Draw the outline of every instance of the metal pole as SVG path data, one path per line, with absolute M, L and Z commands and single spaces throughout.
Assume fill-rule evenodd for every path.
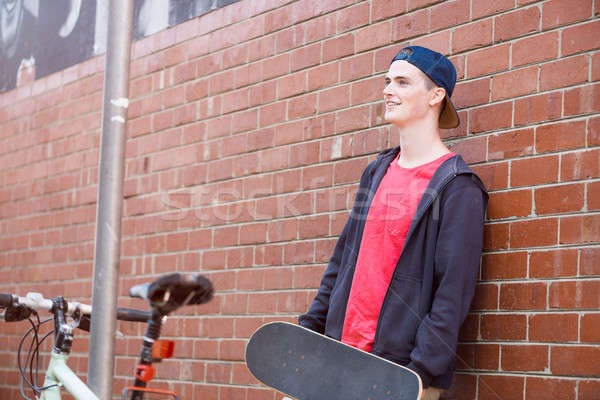
M 95 246 L 91 330 L 88 366 L 88 384 L 91 389 L 100 399 L 107 400 L 112 396 L 114 361 L 114 335 L 116 324 L 116 307 L 120 251 L 121 217 L 124 168 L 124 160 L 128 98 L 130 53 L 133 19 L 133 0 L 109 0 L 109 12 L 102 118 L 102 132 L 100 154 L 99 181 Z

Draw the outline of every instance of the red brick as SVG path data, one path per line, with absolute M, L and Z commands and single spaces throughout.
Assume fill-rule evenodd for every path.
M 513 222 L 510 229 L 510 244 L 511 248 L 516 248 L 542 246 L 557 244 L 558 234 L 558 220 L 554 218 L 543 219 Z
M 266 235 L 267 223 L 257 223 L 253 224 L 242 225 L 240 228 L 240 244 L 247 244 L 262 243 L 266 242 Z
M 488 160 L 512 158 L 533 154 L 533 141 L 534 137 L 533 133 L 533 129 L 523 129 L 521 130 L 505 132 L 498 134 L 490 135 L 488 141 Z
M 514 1 L 510 0 L 498 0 L 491 2 L 484 2 L 478 1 L 472 3 L 472 19 L 476 19 L 503 11 L 511 9 L 514 7 Z
M 543 94 L 527 97 L 523 99 L 517 99 L 515 102 L 515 114 L 514 119 L 515 125 L 522 125 L 549 120 L 555 119 L 560 117 L 562 110 L 562 92 L 553 92 L 551 93 Z
M 596 309 L 600 307 L 600 299 L 598 295 L 600 288 L 600 281 L 568 281 L 554 282 L 550 284 L 549 295 L 549 308 L 574 309 Z
M 495 29 L 494 40 L 495 42 L 508 40 L 528 33 L 537 31 L 539 26 L 540 16 L 540 9 L 536 6 L 532 6 L 532 7 L 520 9 L 516 11 L 500 15 L 495 18 Z
M 502 192 L 495 192 L 490 194 L 487 213 L 490 220 L 507 218 L 512 217 L 522 217 L 530 215 L 532 210 L 532 190 L 520 190 L 516 191 L 512 191 Z
M 327 236 L 329 233 L 329 215 L 320 215 L 318 216 L 311 216 L 302 218 L 299 220 L 298 231 L 299 238 L 302 239 L 314 238 Z
M 565 56 L 579 52 L 596 49 L 600 46 L 600 20 L 565 29 L 562 34 L 562 55 Z
M 584 184 L 573 184 L 571 185 L 564 185 L 540 188 L 535 190 L 535 200 L 536 214 L 540 215 L 574 211 L 580 211 L 584 205 Z
M 314 242 L 295 242 L 297 243 L 292 243 L 285 246 L 285 253 L 284 262 L 287 264 L 303 264 L 312 262 L 314 259 Z
M 352 90 L 351 105 L 355 105 L 360 104 L 367 102 L 371 102 L 379 100 L 383 98 L 382 91 L 383 84 L 380 76 L 369 79 L 353 83 L 352 86 Z
M 341 161 L 335 164 L 334 169 L 334 183 L 337 184 L 357 182 L 360 177 L 360 172 L 358 171 L 363 171 L 366 167 L 368 163 L 368 159 L 363 157 L 361 158 L 353 159 L 345 161 Z
M 558 56 L 558 32 L 553 31 L 521 39 L 513 42 L 512 53 L 512 66 L 515 67 L 523 65 L 547 60 L 555 58 Z
M 492 80 L 492 101 L 502 100 L 508 98 L 516 97 L 536 92 L 537 88 L 537 82 L 538 70 L 537 66 L 526 68 L 495 75 Z
M 588 147 L 591 147 L 595 145 L 600 145 L 600 117 L 595 117 L 597 118 L 591 118 L 589 122 L 589 131 L 587 143 Z
M 459 52 L 491 44 L 492 38 L 493 18 L 489 18 L 479 21 L 458 27 L 454 30 L 452 38 L 453 46 L 452 45 L 453 52 Z
M 540 153 L 552 151 L 560 151 L 585 146 L 585 121 L 575 121 L 573 122 L 559 123 L 541 126 L 537 127 L 536 132 L 536 151 Z
M 581 318 L 581 341 L 584 342 L 596 343 L 600 342 L 600 314 L 584 314 Z
M 271 81 L 250 87 L 250 106 L 254 106 L 259 104 L 263 104 L 267 103 L 276 99 L 277 81 Z
M 482 260 L 482 266 L 481 268 L 483 280 L 506 279 L 525 278 L 527 275 L 527 252 L 512 252 L 508 253 L 484 254 Z
M 293 121 L 295 122 L 288 123 L 281 125 L 277 126 L 275 133 L 275 145 L 279 145 L 297 142 L 302 140 L 303 136 L 303 121 Z
M 558 178 L 558 156 L 547 156 L 543 157 L 537 157 L 528 159 L 511 161 L 511 186 L 515 187 L 518 186 L 532 185 L 557 182 Z
M 578 260 L 577 250 L 562 250 L 542 251 L 532 252 L 530 256 L 529 267 L 531 277 L 541 278 L 577 276 L 577 258 Z
M 482 180 L 485 186 L 489 190 L 496 190 L 508 188 L 508 162 L 503 162 L 501 163 L 491 163 L 470 167 Z
M 496 344 L 459 344 L 457 350 L 457 369 L 476 369 L 497 370 L 499 365 L 499 354 L 500 346 Z
M 501 367 L 503 371 L 544 371 L 548 366 L 548 346 L 532 345 L 502 345 Z
M 574 180 L 595 178 L 600 176 L 600 150 L 590 150 L 566 154 L 562 156 L 561 169 L 561 180 L 564 181 Z
M 492 250 L 507 249 L 509 240 L 509 223 L 499 223 L 495 224 L 488 224 L 484 225 L 484 237 L 483 250 Z
M 596 210 L 600 209 L 600 182 L 591 182 L 587 184 L 587 210 Z
M 435 5 L 429 8 L 430 12 L 430 30 L 435 31 L 444 28 L 461 24 L 468 21 L 470 12 L 470 5 L 468 1 L 464 0 L 451 0 L 438 5 Z
M 328 14 L 321 17 L 310 20 L 305 23 L 305 43 L 310 43 L 314 41 L 318 41 L 331 36 L 335 35 L 336 31 L 336 14 Z
M 277 91 L 279 99 L 286 98 L 303 92 L 306 90 L 307 82 L 307 74 L 304 70 L 303 72 L 299 72 L 282 77 L 277 80 Z
M 582 0 L 575 4 L 567 0 L 551 0 L 551 1 L 544 3 L 542 7 L 542 29 L 546 29 L 555 26 L 562 25 L 587 19 L 592 16 L 592 0 Z
M 356 52 L 360 52 L 390 43 L 391 39 L 391 24 L 388 20 L 380 23 L 366 27 L 356 31 Z
M 483 314 L 481 321 L 481 337 L 485 340 L 525 340 L 527 331 L 525 315 L 511 314 Z
M 600 382 L 595 380 L 590 380 L 586 381 L 584 380 L 579 381 L 578 396 L 578 400 L 593 400 L 597 399 L 600 394 Z M 597 2 L 596 4 L 596 10 L 599 10 Z
M 512 112 L 513 106 L 512 102 L 501 103 L 478 107 L 469 111 L 469 131 L 472 133 L 487 131 L 508 127 L 512 124 Z
M 344 108 L 349 106 L 350 89 L 350 85 L 345 85 L 341 86 L 338 86 L 334 88 L 325 90 L 319 93 L 319 112 L 325 112 L 339 109 Z
M 470 53 L 467 57 L 467 77 L 470 78 L 492 73 L 508 69 L 510 45 L 508 43 L 486 48 Z
M 330 39 L 323 42 L 323 62 L 327 62 L 332 60 L 336 60 L 345 56 L 349 55 L 354 54 L 355 42 L 354 35 L 349 33 L 345 35 Z
M 297 25 L 295 26 L 277 33 L 276 46 L 277 53 L 281 53 L 299 46 L 303 44 L 304 38 L 305 25 Z
M 291 71 L 295 71 L 319 64 L 321 59 L 321 43 L 317 43 L 312 45 L 302 47 L 296 50 L 291 53 Z
M 433 50 L 441 53 L 447 56 L 450 52 L 450 46 L 451 30 L 445 30 L 440 32 L 435 33 L 425 36 L 420 36 L 415 38 L 411 41 L 411 45 L 417 45 L 429 48 Z
M 241 67 L 235 70 L 235 87 L 238 88 L 246 86 L 260 81 L 263 79 L 262 74 L 262 68 L 261 64 L 257 62 L 257 63 L 248 64 Z
M 260 127 L 268 126 L 286 119 L 287 102 L 283 101 L 269 104 L 260 108 Z
M 250 62 L 266 58 L 275 54 L 275 43 L 276 35 L 270 35 L 253 41 L 249 42 L 249 60 Z
M 364 106 L 341 111 L 335 113 L 336 123 L 336 133 L 341 133 L 349 131 L 367 128 L 369 126 L 370 118 L 370 110 L 368 106 Z
M 315 142 L 307 142 L 301 143 L 297 145 L 292 146 L 290 150 L 290 166 L 293 167 L 300 165 L 312 165 L 317 163 L 319 159 L 319 142 L 313 141 Z M 300 176 L 298 174 L 298 179 Z
M 577 243 L 596 242 L 600 241 L 600 215 L 588 215 L 590 216 L 562 217 L 560 224 L 560 243 Z
M 498 310 L 498 285 L 494 284 L 483 284 L 479 283 L 481 284 L 477 284 L 471 306 L 471 310 Z
M 569 90 L 565 91 L 564 100 L 564 115 L 567 116 L 585 113 L 588 113 L 600 111 L 600 84 L 594 84 L 592 85 L 587 85 Z
M 242 45 L 233 47 L 228 49 L 223 52 L 222 67 L 223 69 L 227 69 L 236 66 L 246 63 L 248 59 L 248 47 L 247 43 Z
M 585 54 L 543 64 L 540 69 L 540 90 L 543 91 L 582 83 L 587 81 L 589 70 L 589 57 Z
M 524 388 L 524 378 L 516 376 L 488 375 L 480 375 L 479 380 L 479 393 L 478 400 L 496 400 L 500 399 L 505 400 L 522 400 Z
M 529 340 L 536 342 L 566 342 L 578 340 L 578 315 L 574 314 L 569 314 L 562 313 L 558 314 L 534 314 L 529 317 Z
M 310 91 L 324 87 L 330 86 L 338 82 L 339 78 L 338 77 L 339 64 L 336 62 L 331 63 L 319 66 L 308 71 L 308 90 Z M 326 54 L 324 51 L 324 56 Z
M 581 250 L 581 265 L 580 270 L 581 275 L 600 275 L 600 248 L 596 247 L 592 248 L 586 248 Z
M 455 375 L 450 388 L 446 390 L 444 395 L 450 398 L 458 398 L 463 397 L 466 399 L 475 399 L 477 396 L 477 375 L 473 374 L 466 374 L 459 371 Z
M 416 12 L 400 16 L 392 20 L 392 41 L 396 42 L 427 33 L 428 21 L 428 9 L 424 9 Z M 395 49 L 393 50 L 397 51 L 400 49 Z
M 551 370 L 553 374 L 560 375 L 591 376 L 596 376 L 600 375 L 600 364 L 597 359 L 600 359 L 600 347 L 596 346 L 571 346 L 565 347 L 557 346 L 552 348 L 551 355 Z
M 591 80 L 594 81 L 600 80 L 600 53 L 597 53 L 592 56 L 592 75 Z
M 452 145 L 448 146 L 450 150 L 457 154 L 461 155 L 467 163 L 475 163 L 485 161 L 486 156 L 485 152 L 486 146 L 486 137 L 478 137 L 462 140 Z
M 545 310 L 546 306 L 546 283 L 505 283 L 501 285 L 500 292 L 500 309 L 505 310 Z
M 373 0 L 372 5 L 372 21 L 377 21 L 381 19 L 386 19 L 406 12 L 406 5 L 400 2 L 391 2 L 384 0 Z
M 343 9 L 336 13 L 337 25 L 337 33 L 347 31 L 362 26 L 369 24 L 369 8 L 370 4 L 366 2 L 363 2 L 348 8 Z
M 262 61 L 263 79 L 266 80 L 276 77 L 284 75 L 289 73 L 290 69 L 290 57 L 291 59 L 289 52 L 284 54 L 280 55 Z
M 574 400 L 576 391 L 576 382 L 572 380 L 560 379 L 537 378 L 528 376 L 527 378 L 525 395 L 526 399 L 531 399 L 550 400 L 557 399 Z
M 288 101 L 288 118 L 293 119 L 305 117 L 312 115 L 316 113 L 317 96 L 315 93 L 306 95 L 294 98 Z

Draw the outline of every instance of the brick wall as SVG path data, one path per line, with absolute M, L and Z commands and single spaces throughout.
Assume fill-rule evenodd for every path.
M 596 399 L 600 397 L 600 37 L 600 0 L 397 1 L 373 0 L 244 0 L 138 41 L 132 47 L 131 76 L 119 303 L 124 306 L 142 306 L 126 297 L 127 287 L 168 271 L 201 271 L 213 280 L 218 291 L 214 302 L 196 309 L 187 308 L 171 318 L 163 333 L 176 339 L 176 357 L 158 366 L 159 384 L 179 390 L 183 399 L 277 399 L 277 394 L 258 385 L 243 364 L 244 346 L 253 329 L 270 320 L 293 320 L 307 308 L 350 208 L 361 170 L 383 149 L 398 144 L 397 132 L 382 120 L 383 75 L 393 54 L 405 43 L 429 46 L 450 56 L 460 76 L 453 98 L 462 122 L 459 128 L 442 132 L 446 143 L 465 158 L 491 191 L 480 279 L 471 312 L 463 328 L 457 356 L 459 371 L 449 395 L 459 399 Z M 104 57 L 98 57 L 32 83 L 24 73 L 20 87 L 0 96 L 0 266 L 3 276 L 0 291 L 23 294 L 32 291 L 90 301 L 93 256 Z M 27 324 L 0 325 L 0 391 L 2 398 L 17 399 L 16 346 Z M 116 393 L 131 374 L 142 332 L 138 325 L 119 323 L 127 339 L 117 339 Z M 87 336 L 77 336 L 72 366 L 80 373 L 87 369 Z

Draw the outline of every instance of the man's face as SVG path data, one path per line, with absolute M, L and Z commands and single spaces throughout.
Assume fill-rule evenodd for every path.
M 423 118 L 427 113 L 429 109 L 428 102 L 428 91 L 425 84 L 425 76 L 418 68 L 404 60 L 399 60 L 392 63 L 385 78 L 385 87 L 383 91 L 385 103 L 385 120 L 396 125 L 403 125 L 412 120 Z

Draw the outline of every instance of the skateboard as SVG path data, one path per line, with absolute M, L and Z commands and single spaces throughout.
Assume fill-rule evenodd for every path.
M 349 400 L 353 399 L 370 400 L 418 400 L 422 391 L 420 376 L 407 368 L 294 324 L 283 322 L 273 322 L 262 326 L 252 335 L 246 347 L 246 363 L 251 373 L 260 381 L 266 385 L 298 400 Z

